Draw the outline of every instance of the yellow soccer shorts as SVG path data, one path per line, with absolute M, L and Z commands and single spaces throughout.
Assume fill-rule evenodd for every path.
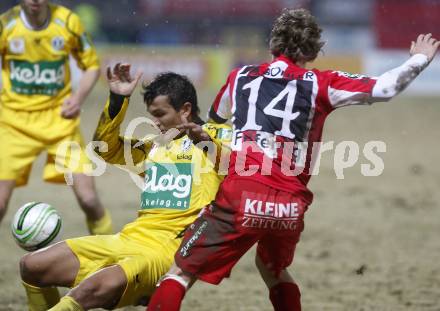
M 21 186 L 27 183 L 33 162 L 41 152 L 47 151 L 47 158 L 42 179 L 51 182 L 65 182 L 65 172 L 83 173 L 91 169 L 90 162 L 84 151 L 84 143 L 79 128 L 79 119 L 69 120 L 60 117 L 61 107 L 37 111 L 21 111 L 0 107 L 0 180 L 16 180 L 16 186 Z
M 127 279 L 127 285 L 123 294 L 116 308 L 133 305 L 145 305 L 155 289 L 157 281 L 168 271 L 172 264 L 174 258 L 174 254 L 181 239 L 172 242 L 173 247 L 166 241 L 161 245 L 157 241 L 146 238 L 143 241 L 131 238 L 125 234 L 118 233 L 113 235 L 88 236 L 65 240 L 67 244 L 80 261 L 80 267 L 72 288 L 76 286 L 83 280 L 100 269 L 117 264 L 123 269 Z M 168 248 L 161 246 L 166 244 Z

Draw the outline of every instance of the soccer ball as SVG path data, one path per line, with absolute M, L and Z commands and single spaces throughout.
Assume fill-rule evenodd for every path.
M 57 240 L 58 240 L 62 226 L 62 221 L 60 216 L 56 210 L 49 204 L 38 202 L 30 202 L 25 204 L 16 212 L 11 225 L 12 235 L 19 246 L 28 251 L 33 251 L 44 247 Z

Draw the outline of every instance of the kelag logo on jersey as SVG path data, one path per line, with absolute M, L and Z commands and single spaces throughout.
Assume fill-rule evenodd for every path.
M 33 63 L 21 60 L 10 60 L 10 79 L 12 87 L 12 91 L 19 94 L 28 95 L 40 94 L 49 96 L 57 94 L 60 90 L 64 88 L 65 69 L 65 60 L 64 59 L 57 61 L 44 61 Z
M 192 185 L 192 163 L 153 163 L 148 165 L 145 174 L 145 186 L 141 198 L 141 209 L 162 208 L 179 209 L 183 210 L 189 208 Z

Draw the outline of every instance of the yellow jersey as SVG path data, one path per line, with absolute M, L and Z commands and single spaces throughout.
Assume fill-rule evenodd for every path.
M 106 142 L 108 147 L 106 152 L 97 152 L 106 162 L 122 165 L 143 165 L 142 171 L 145 181 L 141 196 L 141 201 L 138 219 L 124 227 L 121 234 L 127 233 L 132 237 L 141 239 L 150 238 L 159 242 L 174 239 L 189 225 L 193 222 L 203 207 L 207 205 L 214 199 L 220 184 L 224 177 L 218 173 L 218 157 L 221 153 L 228 154 L 232 132 L 229 125 L 205 123 L 202 128 L 207 132 L 213 142 L 211 146 L 213 153 L 209 153 L 194 145 L 190 138 L 185 135 L 171 141 L 165 145 L 155 142 L 152 138 L 142 141 L 118 135 L 130 99 L 124 98 L 120 111 L 115 115 L 109 110 L 110 100 L 106 103 L 93 140 Z M 124 148 L 130 151 L 130 160 L 126 161 L 127 153 Z
M 69 55 L 73 56 L 82 70 L 99 68 L 99 62 L 96 52 L 77 15 L 64 7 L 50 4 L 50 14 L 47 24 L 43 29 L 35 30 L 31 28 L 20 6 L 15 6 L 0 16 L 0 54 L 2 58 L 2 82 L 3 86 L 0 97 L 1 104 L 11 109 L 31 111 L 47 109 L 61 105 L 71 92 Z

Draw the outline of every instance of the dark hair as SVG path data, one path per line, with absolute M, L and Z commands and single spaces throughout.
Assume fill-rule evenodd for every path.
M 200 124 L 204 123 L 202 119 L 199 116 L 200 110 L 198 106 L 197 95 L 195 88 L 190 80 L 185 76 L 172 72 L 159 73 L 149 84 L 143 84 L 143 93 L 144 101 L 148 107 L 158 95 L 168 96 L 170 104 L 178 112 L 186 102 L 191 103 L 191 114 L 192 122 Z
M 314 16 L 310 14 L 310 12 L 304 9 L 283 9 L 281 14 L 274 23 L 270 37 L 270 49 L 272 54 L 277 57 L 282 54 L 295 61 L 306 61 L 306 62 L 314 60 L 325 43 L 320 41 L 322 29 L 319 26 Z

